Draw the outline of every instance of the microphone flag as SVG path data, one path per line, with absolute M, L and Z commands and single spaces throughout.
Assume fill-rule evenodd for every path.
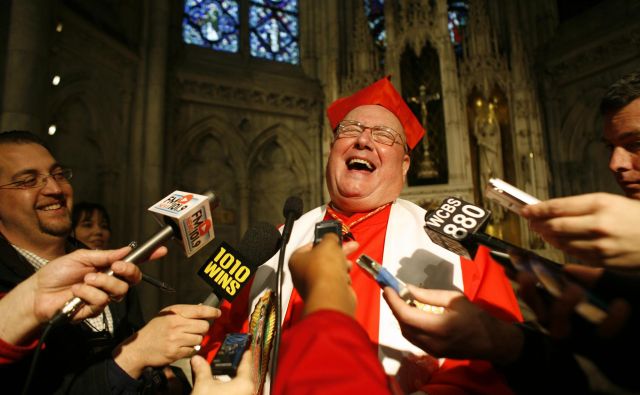
M 209 197 L 202 195 L 176 190 L 157 203 L 147 209 L 152 212 L 160 224 L 168 223 L 174 225 L 174 229 L 179 229 L 183 246 L 188 258 L 197 252 L 215 237 L 211 210 L 209 202 Z
M 257 268 L 249 263 L 239 252 L 227 243 L 223 241 L 199 270 L 197 274 L 201 278 L 212 288 L 212 292 L 217 295 L 220 299 L 224 299 L 230 302 L 234 299 L 245 284 L 249 282 Z

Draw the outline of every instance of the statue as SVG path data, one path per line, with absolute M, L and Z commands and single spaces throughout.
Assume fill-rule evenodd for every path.
M 476 116 L 474 122 L 474 128 L 473 132 L 477 142 L 478 162 L 478 172 L 479 188 L 482 193 L 482 197 L 483 205 L 491 210 L 492 214 L 491 220 L 491 224 L 494 231 L 500 233 L 501 223 L 504 219 L 505 213 L 503 208 L 499 205 L 489 200 L 485 200 L 483 192 L 490 178 L 504 178 L 502 152 L 500 125 L 496 115 L 497 101 L 495 98 L 492 102 L 485 102 L 481 99 L 476 100 Z M 500 237 L 500 234 L 493 235 Z
M 419 87 L 419 96 L 417 97 L 413 96 L 408 98 L 409 103 L 415 103 L 420 105 L 420 121 L 425 130 L 425 135 L 421 141 L 423 153 L 422 159 L 418 165 L 418 170 L 417 172 L 418 178 L 423 178 L 425 179 L 438 177 L 438 170 L 434 161 L 431 156 L 430 147 L 428 122 L 428 110 L 427 106 L 430 101 L 439 100 L 441 95 L 438 93 L 427 95 L 427 89 L 426 85 L 422 84 Z

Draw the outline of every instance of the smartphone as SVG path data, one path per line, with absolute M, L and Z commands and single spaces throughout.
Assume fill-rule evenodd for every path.
M 220 348 L 211 363 L 212 374 L 215 376 L 226 375 L 231 377 L 235 377 L 239 363 L 240 363 L 242 356 L 249 346 L 251 341 L 251 335 L 247 333 L 230 333 L 226 335 Z
M 327 220 L 316 223 L 315 227 L 314 238 L 314 245 L 318 244 L 326 233 L 334 233 L 338 236 L 340 244 L 342 244 L 342 225 L 340 221 L 336 220 Z
M 520 215 L 520 210 L 526 205 L 539 204 L 540 200 L 510 184 L 498 178 L 490 178 L 485 190 L 485 196 L 490 199 L 496 202 L 507 209 Z
M 422 310 L 437 314 L 444 314 L 444 307 L 425 304 L 417 301 L 404 282 L 399 279 L 373 259 L 365 254 L 362 254 L 355 262 L 378 283 L 381 288 L 388 286 L 394 289 L 403 300 L 409 304 Z
M 584 292 L 585 296 L 584 300 L 578 303 L 575 308 L 576 313 L 591 323 L 598 324 L 602 322 L 607 316 L 608 305 L 604 300 L 585 288 L 564 272 L 562 265 L 529 251 L 518 248 L 510 248 L 506 253 L 502 253 L 494 251 L 491 252 L 492 257 L 499 263 L 505 266 L 506 272 L 509 277 L 520 271 L 525 271 L 533 274 L 538 279 L 538 286 L 552 296 L 556 298 L 560 296 L 567 285 L 572 284 L 581 288 Z

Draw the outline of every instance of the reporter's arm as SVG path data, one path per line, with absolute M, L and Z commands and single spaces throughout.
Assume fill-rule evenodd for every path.
M 119 250 L 107 251 L 98 251 L 80 250 L 51 261 L 37 272 L 18 285 L 0 300 L 0 314 L 3 318 L 0 322 L 0 338 L 11 344 L 19 345 L 31 341 L 46 322 L 69 300 L 77 295 L 87 303 L 72 319 L 77 322 L 100 313 L 112 298 L 117 299 L 124 297 L 131 283 L 140 282 L 141 272 L 135 265 L 116 260 L 123 258 L 130 249 L 124 248 Z M 111 266 L 116 276 L 109 276 L 98 271 Z
M 220 310 L 213 307 L 201 305 L 173 305 L 164 309 L 144 327 L 122 343 L 114 350 L 113 355 L 116 364 L 132 378 L 137 379 L 141 376 L 145 367 L 159 367 L 167 365 L 179 359 L 192 356 L 194 352 L 194 346 L 199 345 L 207 332 L 211 321 L 220 316 Z
M 530 394 L 542 393 L 552 387 L 563 393 L 562 387 L 570 392 L 582 393 L 588 386 L 586 378 L 568 349 L 554 344 L 551 339 L 538 331 L 526 325 L 503 321 L 494 317 L 468 300 L 465 296 L 456 291 L 421 289 L 410 285 L 412 292 L 418 301 L 434 306 L 445 307 L 441 314 L 430 313 L 409 305 L 390 288 L 385 288 L 384 296 L 399 322 L 404 336 L 411 342 L 432 355 L 440 357 L 489 361 L 500 371 L 504 373 L 509 384 L 517 393 Z
M 640 229 L 637 225 L 637 221 L 640 216 L 640 201 L 606 193 L 593 193 L 548 200 L 522 209 L 522 215 L 529 220 L 530 227 L 552 245 L 588 263 L 610 267 L 631 268 L 640 268 Z

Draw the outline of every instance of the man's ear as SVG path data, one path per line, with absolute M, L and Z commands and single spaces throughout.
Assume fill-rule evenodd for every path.
M 407 152 L 407 154 L 404 154 L 403 158 L 402 167 L 403 173 L 403 177 L 406 177 L 408 171 L 410 167 L 410 163 L 411 161 L 410 156 Z

